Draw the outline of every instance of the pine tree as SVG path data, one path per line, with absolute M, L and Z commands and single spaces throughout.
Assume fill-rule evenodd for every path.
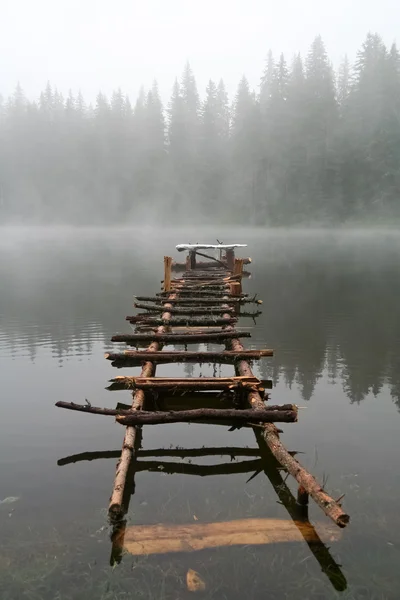
M 230 119 L 229 100 L 228 95 L 226 91 L 225 85 L 222 79 L 220 79 L 217 89 L 216 98 L 217 118 L 218 122 L 217 126 L 220 138 L 227 143 L 229 137 L 230 129 Z
M 350 67 L 347 55 L 346 54 L 339 68 L 338 76 L 337 81 L 337 96 L 338 104 L 340 108 L 342 115 L 344 111 L 345 111 L 350 91 Z
M 307 182 L 309 193 L 309 201 L 304 207 L 305 217 L 316 221 L 325 220 L 329 212 L 328 203 L 332 201 L 332 208 L 337 194 L 336 184 L 337 174 L 337 167 L 335 159 L 335 152 L 334 135 L 338 117 L 333 72 L 321 36 L 317 36 L 312 43 L 306 62 L 306 103 L 305 108 L 307 168 Z
M 265 113 L 268 109 L 273 79 L 274 77 L 275 67 L 273 55 L 271 50 L 269 50 L 267 57 L 265 68 L 261 78 L 260 85 L 260 105 L 262 113 Z
M 236 219 L 240 222 L 250 216 L 251 222 L 256 223 L 258 219 L 259 197 L 259 185 L 258 178 L 260 170 L 259 164 L 261 151 L 261 117 L 258 104 L 255 97 L 255 93 L 250 90 L 247 78 L 243 76 L 239 84 L 234 103 L 232 122 L 232 139 L 231 190 L 230 194 L 233 200 L 233 209 Z M 261 213 L 260 218 L 263 218 Z

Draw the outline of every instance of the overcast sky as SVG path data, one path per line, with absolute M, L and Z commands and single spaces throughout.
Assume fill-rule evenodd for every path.
M 175 76 L 180 76 L 184 63 L 189 60 L 195 73 L 201 95 L 209 78 L 224 79 L 231 96 L 242 74 L 246 74 L 252 87 L 257 88 L 266 55 L 270 47 L 276 55 L 283 51 L 288 59 L 297 51 L 305 54 L 313 38 L 320 32 L 335 66 L 346 51 L 352 60 L 369 29 L 380 33 L 388 45 L 396 40 L 396 34 L 400 29 L 400 10 L 398 0 L 274 0 L 120 0 L 0 0 L 0 94 L 7 96 L 19 80 L 30 100 L 36 97 L 49 80 L 63 92 L 81 89 L 86 99 L 93 100 L 99 88 L 107 94 L 119 87 L 134 100 L 142 83 L 147 88 L 155 77 L 158 81 L 163 99 L 168 99 Z

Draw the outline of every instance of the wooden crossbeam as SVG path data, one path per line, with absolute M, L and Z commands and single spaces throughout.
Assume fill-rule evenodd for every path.
M 123 342 L 127 343 L 146 342 L 151 342 L 155 341 L 168 344 L 168 343 L 172 344 L 209 343 L 217 343 L 230 338 L 238 338 L 251 337 L 250 332 L 233 330 L 235 331 L 225 331 L 209 333 L 192 334 L 187 332 L 183 333 L 148 333 L 142 334 L 138 333 L 134 334 L 120 334 L 114 335 L 111 339 L 112 342 Z
M 248 377 L 196 377 L 192 378 L 154 377 L 148 377 L 120 376 L 110 380 L 110 383 L 117 383 L 124 384 L 127 389 L 132 389 L 153 390 L 157 389 L 204 390 L 216 390 L 233 389 L 250 387 L 256 389 L 261 386 L 261 382 L 256 376 Z
M 173 352 L 160 351 L 156 352 L 144 351 L 126 351 L 118 353 L 105 353 L 105 359 L 112 361 L 124 362 L 138 361 L 153 361 L 165 363 L 184 362 L 196 362 L 200 363 L 223 362 L 233 363 L 237 360 L 245 359 L 250 360 L 258 360 L 264 357 L 273 357 L 273 350 L 269 349 L 263 350 L 246 351 L 236 352 L 232 351 L 214 352 L 172 351 Z

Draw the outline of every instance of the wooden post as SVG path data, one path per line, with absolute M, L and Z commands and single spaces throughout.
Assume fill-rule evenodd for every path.
M 196 269 L 196 252 L 195 250 L 191 250 L 189 251 L 190 269 L 192 270 Z
M 237 290 L 238 290 L 236 294 L 238 295 L 242 293 L 242 286 L 241 282 L 243 273 L 243 268 L 244 260 L 242 259 L 235 258 L 234 263 L 233 275 L 238 276 L 240 276 L 240 281 L 239 279 Z
M 297 499 L 296 505 L 300 516 L 303 520 L 308 520 L 308 511 L 309 499 L 309 495 L 303 486 L 300 484 L 298 488 Z
M 244 260 L 242 259 L 235 258 L 234 263 L 233 275 L 238 275 L 242 276 L 243 272 L 243 270 Z
M 166 293 L 167 292 L 171 290 L 171 275 L 172 261 L 172 257 L 164 256 L 164 285 L 163 289 Z
M 233 271 L 234 266 L 235 256 L 234 249 L 227 249 L 226 252 L 227 269 L 231 271 Z
M 241 283 L 237 281 L 233 282 L 231 282 L 229 283 L 230 289 L 230 294 L 236 297 L 241 295 L 242 289 Z M 238 307 L 239 309 L 241 308 L 239 307 Z

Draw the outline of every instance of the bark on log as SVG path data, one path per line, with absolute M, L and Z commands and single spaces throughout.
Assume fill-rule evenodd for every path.
M 223 325 L 235 323 L 238 320 L 230 315 L 226 317 L 214 317 L 209 316 L 204 318 L 198 317 L 176 317 L 172 316 L 168 321 L 163 318 L 149 317 L 146 315 L 139 315 L 137 316 L 127 316 L 126 320 L 134 324 L 139 323 L 149 325 L 156 325 L 160 326 L 164 325 L 173 326 L 183 326 L 187 325 L 192 326 L 204 326 Z
M 124 425 L 159 424 L 166 423 L 187 422 L 203 420 L 222 420 L 262 422 L 295 422 L 297 419 L 297 407 L 291 404 L 270 406 L 262 410 L 257 410 L 247 409 L 243 410 L 233 409 L 213 409 L 205 408 L 189 410 L 175 411 L 155 411 L 115 409 L 82 405 L 60 401 L 54 405 L 65 409 L 104 416 L 113 416 L 117 418 L 118 422 Z
M 220 315 L 225 312 L 226 313 L 233 313 L 235 309 L 231 308 L 223 308 L 219 305 L 220 306 L 201 307 L 203 306 L 185 307 L 178 307 L 174 306 L 168 311 L 172 314 L 182 314 L 194 316 L 201 315 Z M 163 312 L 164 310 L 162 306 L 163 305 L 138 303 L 134 303 L 134 307 L 136 308 L 154 312 L 154 313 Z
M 271 349 L 262 350 L 235 352 L 231 351 L 215 352 L 201 352 L 179 351 L 170 352 L 162 351 L 157 352 L 139 351 L 126 351 L 119 353 L 106 353 L 104 357 L 108 360 L 121 362 L 128 361 L 144 361 L 148 360 L 165 363 L 182 362 L 196 362 L 200 363 L 221 362 L 225 362 L 232 363 L 242 358 L 249 360 L 258 360 L 264 357 L 270 357 L 274 355 Z
M 170 302 L 174 306 L 178 304 L 187 305 L 202 305 L 223 304 L 245 304 L 247 303 L 262 304 L 262 301 L 255 298 L 242 298 L 232 297 L 228 299 L 224 298 L 214 298 L 212 295 L 207 297 L 196 298 L 182 297 L 178 297 Z M 162 306 L 162 302 L 159 296 L 137 296 L 135 299 L 142 302 L 153 302 L 158 306 Z
M 111 339 L 112 342 L 124 342 L 128 343 L 145 342 L 150 342 L 170 344 L 208 343 L 216 343 L 221 342 L 229 338 L 236 338 L 251 337 L 250 332 L 240 331 L 224 331 L 219 332 L 192 334 L 188 332 L 182 333 L 165 333 L 143 334 L 122 334 L 114 335 Z
M 210 378 L 205 377 L 193 378 L 174 378 L 152 377 L 136 377 L 132 376 L 128 377 L 120 376 L 110 380 L 110 383 L 119 383 L 124 384 L 127 389 L 133 389 L 152 390 L 161 389 L 165 390 L 170 389 L 177 390 L 217 390 L 246 388 L 250 386 L 255 389 L 261 386 L 262 382 L 255 376 L 250 377 Z
M 231 298 L 229 290 L 225 290 L 221 291 L 216 290 L 212 292 L 205 290 L 191 290 L 179 289 L 179 298 L 188 296 L 191 297 L 203 297 L 203 296 L 207 298 L 222 297 L 227 300 L 228 303 Z M 155 295 L 158 297 L 165 298 L 165 292 L 160 292 Z M 249 294 L 243 293 L 237 298 L 248 298 Z
M 287 450 L 280 441 L 278 432 L 275 425 L 266 423 L 263 427 L 264 429 L 263 436 L 266 443 L 277 460 L 296 480 L 306 491 L 323 511 L 330 518 L 340 527 L 345 527 L 351 518 L 344 512 L 339 504 L 324 491 L 322 487 L 311 474 L 306 471 L 302 466 Z M 257 391 L 250 390 L 248 394 L 248 404 L 257 411 L 265 404 Z M 235 369 L 238 374 L 251 377 L 253 374 L 249 364 L 244 360 L 236 362 Z M 236 351 L 244 349 L 242 345 L 238 339 L 233 339 L 227 342 L 227 346 L 230 350 Z
M 203 420 L 224 420 L 246 422 L 251 421 L 252 423 L 265 422 L 271 423 L 276 422 L 297 422 L 297 410 L 281 410 L 275 411 L 261 410 L 213 409 L 197 409 L 186 411 L 171 411 L 170 413 L 160 412 L 151 413 L 146 411 L 138 411 L 134 414 L 117 416 L 116 420 L 123 425 L 148 424 L 162 424 L 182 422 L 189 422 Z

